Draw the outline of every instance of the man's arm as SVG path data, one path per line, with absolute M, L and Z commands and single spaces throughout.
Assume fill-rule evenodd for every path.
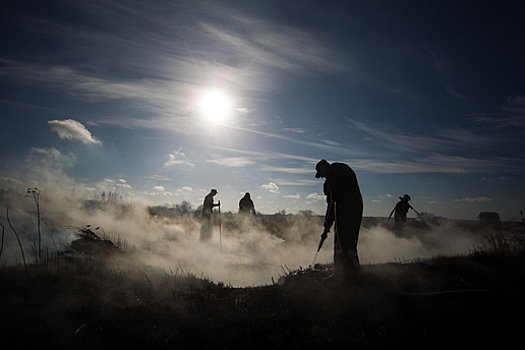
M 324 232 L 324 234 L 328 234 L 335 220 L 335 215 L 334 204 L 333 200 L 330 200 L 328 204 L 327 209 L 325 216 L 324 227 L 325 227 Z

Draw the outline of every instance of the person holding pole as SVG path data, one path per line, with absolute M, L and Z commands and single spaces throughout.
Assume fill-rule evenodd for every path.
M 409 203 L 411 197 L 406 193 L 403 197 L 399 197 L 400 200 L 395 206 L 390 214 L 387 223 L 394 213 L 394 230 L 397 234 L 401 234 L 404 230 L 407 219 L 407 215 L 410 208 L 419 215 L 419 213 L 413 209 Z
M 220 206 L 220 200 L 218 203 L 214 203 L 214 196 L 218 193 L 216 189 L 212 189 L 209 194 L 205 197 L 202 210 L 203 223 L 202 224 L 200 234 L 200 238 L 202 241 L 206 241 L 210 240 L 212 235 L 212 231 L 211 216 L 213 212 L 213 208 L 216 206 Z
M 355 172 L 346 164 L 335 162 L 331 164 L 324 159 L 316 165 L 316 178 L 325 177 L 324 190 L 327 200 L 327 208 L 324 223 L 324 230 L 321 236 L 321 240 L 320 247 L 335 221 L 334 236 L 334 273 L 332 277 L 337 282 L 343 282 L 347 281 L 358 273 L 360 265 L 357 253 L 357 245 L 363 210 L 363 201 Z

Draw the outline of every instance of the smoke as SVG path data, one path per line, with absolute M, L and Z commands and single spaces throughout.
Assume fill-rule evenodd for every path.
M 482 235 L 458 228 L 454 222 L 444 222 L 437 226 L 431 226 L 426 229 L 421 229 L 407 228 L 402 236 L 397 236 L 391 231 L 381 226 L 375 226 L 371 228 L 362 228 L 360 234 L 358 249 L 361 263 L 370 264 L 385 263 L 395 261 L 409 261 L 417 259 L 424 259 L 439 256 L 448 256 L 468 253 L 472 248 L 480 245 L 484 235 Z
M 261 218 L 256 220 L 242 220 L 235 216 L 223 215 L 220 228 L 215 221 L 211 240 L 200 241 L 200 221 L 190 216 L 183 216 L 173 219 L 151 216 L 145 206 L 139 203 L 102 202 L 68 196 L 51 200 L 43 196 L 41 201 L 43 244 L 45 251 L 65 250 L 70 242 L 79 238 L 76 234 L 77 228 L 89 224 L 91 228 L 100 227 L 96 234 L 120 243 L 128 249 L 130 267 L 144 266 L 160 269 L 167 272 L 174 271 L 190 272 L 199 277 L 235 286 L 253 286 L 270 284 L 289 272 L 299 268 L 306 268 L 312 265 L 322 229 L 322 218 L 296 215 L 289 216 Z M 371 264 L 465 253 L 480 242 L 479 237 L 453 228 L 452 224 L 445 224 L 429 230 L 399 237 L 381 226 L 362 228 L 358 248 L 361 264 Z M 10 219 L 20 236 L 25 248 L 35 247 L 37 238 L 36 207 L 32 199 L 11 192 Z M 11 262 L 20 261 L 19 248 L 8 228 L 2 261 Z M 318 263 L 330 263 L 333 258 L 333 234 L 331 234 L 317 258 Z
M 88 225 L 99 236 L 119 243 L 128 250 L 130 268 L 141 266 L 152 267 L 166 271 L 179 271 L 190 272 L 197 276 L 235 286 L 245 286 L 270 284 L 289 271 L 309 265 L 314 254 L 318 229 L 300 222 L 302 220 L 316 220 L 318 218 L 286 218 L 278 224 L 285 226 L 278 236 L 268 231 L 260 220 L 237 220 L 236 216 L 222 221 L 224 226 L 214 225 L 212 237 L 209 241 L 200 241 L 200 220 L 188 216 L 172 219 L 152 217 L 145 206 L 140 203 L 126 203 L 85 199 L 53 194 L 51 199 L 42 191 L 41 199 L 43 251 L 47 252 L 66 251 L 73 240 L 79 239 L 78 229 Z M 3 191 L 1 201 L 2 212 L 9 206 L 9 218 L 21 239 L 27 260 L 35 261 L 38 240 L 36 207 L 33 200 L 16 191 Z M 6 231 L 2 263 L 12 263 L 21 262 L 21 254 L 16 240 L 6 223 Z M 4 223 L 7 218 L 2 214 L 0 221 Z M 119 260 L 120 265 L 127 260 Z
M 129 251 L 125 254 L 130 268 L 141 266 L 154 268 L 164 272 L 183 271 L 217 282 L 238 286 L 253 286 L 270 284 L 289 272 L 301 268 L 307 268 L 312 264 L 323 228 L 321 217 L 292 215 L 259 217 L 255 220 L 243 219 L 228 213 L 222 213 L 220 224 L 216 213 L 211 240 L 204 242 L 200 240 L 200 220 L 189 215 L 173 217 L 152 216 L 144 203 L 119 200 L 95 199 L 89 185 L 85 186 L 66 176 L 63 170 L 64 159 L 69 162 L 71 156 L 64 156 L 52 150 L 38 150 L 32 157 L 41 156 L 23 164 L 25 169 L 17 179 L 29 187 L 41 189 L 40 200 L 42 243 L 44 252 L 65 251 L 73 240 L 78 239 L 78 228 L 89 224 L 100 236 L 122 244 Z M 402 238 L 377 224 L 367 225 L 361 229 L 358 247 L 359 256 L 362 264 L 371 264 L 466 253 L 474 246 L 479 245 L 481 237 L 470 232 L 458 229 L 453 223 L 445 223 L 425 230 L 408 230 Z M 0 192 L 0 221 L 5 227 L 4 248 L 0 263 L 21 263 L 20 249 L 12 231 L 7 224 L 6 211 L 9 207 L 9 218 L 20 237 L 28 259 L 34 262 L 38 239 L 37 207 L 33 197 L 27 195 L 25 190 L 4 187 Z M 317 257 L 316 263 L 330 263 L 333 258 L 333 232 Z

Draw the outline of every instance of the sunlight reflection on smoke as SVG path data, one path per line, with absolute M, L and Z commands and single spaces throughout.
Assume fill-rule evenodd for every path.
M 250 286 L 270 284 L 291 270 L 309 267 L 315 254 L 322 225 L 322 219 L 293 215 L 282 222 L 274 218 L 278 224 L 278 237 L 263 227 L 260 220 L 240 223 L 234 230 L 214 227 L 212 239 L 207 242 L 200 241 L 199 221 L 186 217 L 178 224 L 176 219 L 169 221 L 150 216 L 145 205 L 138 203 L 132 204 L 110 203 L 88 201 L 70 196 L 63 197 L 53 194 L 47 196 L 43 204 L 45 214 L 43 228 L 45 249 L 51 250 L 64 248 L 64 244 L 77 238 L 74 228 L 89 224 L 93 227 L 101 227 L 107 239 L 124 241 L 135 248 L 131 256 L 134 265 L 140 264 L 161 269 L 165 271 L 180 269 L 215 282 L 221 282 L 235 286 Z M 457 229 L 446 223 L 429 230 L 408 231 L 404 237 L 399 237 L 382 227 L 362 228 L 358 248 L 361 264 L 369 264 L 425 258 L 441 255 L 464 254 L 480 243 L 480 238 Z M 14 195 L 10 202 L 13 208 L 11 220 L 17 225 L 26 249 L 35 245 L 35 211 L 30 202 Z M 7 235 L 2 260 L 11 262 L 20 260 L 18 249 L 12 237 Z M 333 243 L 333 232 L 317 258 L 318 263 L 328 263 L 332 261 Z M 86 203 L 90 203 L 94 208 L 88 208 Z

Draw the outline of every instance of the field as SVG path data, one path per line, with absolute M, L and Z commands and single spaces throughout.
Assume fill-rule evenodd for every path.
M 26 272 L 22 264 L 7 264 L 0 269 L 0 334 L 4 344 L 12 344 L 9 348 L 72 349 L 305 349 L 457 349 L 481 347 L 513 347 L 525 340 L 525 239 L 523 227 L 517 226 L 480 227 L 476 224 L 463 224 L 462 230 L 484 235 L 483 245 L 463 254 L 383 263 L 363 264 L 361 274 L 347 284 L 341 284 L 323 279 L 331 274 L 331 265 L 327 263 L 301 268 L 283 267 L 283 275 L 271 283 L 249 287 L 236 287 L 197 275 L 181 267 L 169 270 L 129 263 L 135 259 L 133 252 L 106 257 L 78 257 L 50 255 L 40 261 L 28 264 Z M 277 230 L 283 218 L 274 218 L 273 225 L 266 224 L 268 229 Z M 365 219 L 364 226 L 378 224 Z

